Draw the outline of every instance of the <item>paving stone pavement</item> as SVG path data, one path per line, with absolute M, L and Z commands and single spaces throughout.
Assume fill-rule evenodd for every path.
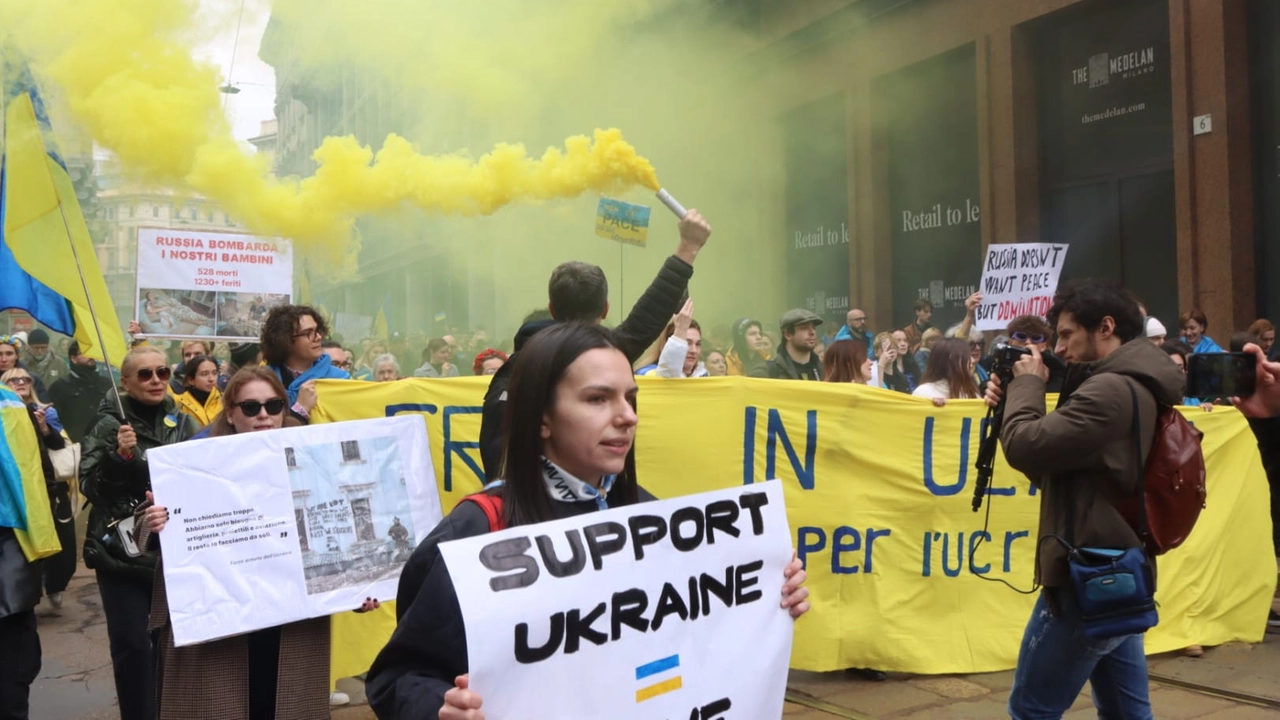
M 816 720 L 880 718 L 895 720 L 934 720 L 1003 718 L 1012 672 L 956 676 L 916 676 L 892 674 L 886 682 L 871 682 L 839 672 L 823 674 L 792 672 L 789 684 L 792 699 L 782 713 L 785 720 Z M 37 609 L 44 652 L 42 673 L 32 689 L 32 720 L 111 720 L 118 718 L 104 620 L 93 574 L 82 567 L 67 592 L 63 609 L 56 611 L 44 604 Z M 1270 635 L 1258 645 L 1234 644 L 1206 649 L 1203 658 L 1190 658 L 1175 654 L 1151 657 L 1149 661 L 1153 675 L 1222 691 L 1269 698 L 1280 705 L 1280 635 Z M 1150 690 L 1156 718 L 1179 720 L 1227 720 L 1280 717 L 1278 710 L 1153 681 Z M 351 695 L 352 705 L 332 710 L 331 720 L 373 720 L 358 679 L 340 681 L 339 688 Z M 1096 716 L 1086 691 L 1065 717 L 1075 719 Z

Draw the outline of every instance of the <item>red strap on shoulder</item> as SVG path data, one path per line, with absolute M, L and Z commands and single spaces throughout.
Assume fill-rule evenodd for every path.
M 458 504 L 469 501 L 479 506 L 488 519 L 490 532 L 495 532 L 505 529 L 505 521 L 503 515 L 503 502 L 501 497 L 483 492 L 464 497 Z

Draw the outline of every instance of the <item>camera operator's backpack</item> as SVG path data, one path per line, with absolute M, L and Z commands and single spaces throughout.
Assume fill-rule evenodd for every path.
M 1161 555 L 1181 545 L 1189 535 L 1205 505 L 1206 495 L 1206 473 L 1201 441 L 1203 435 L 1174 408 L 1157 404 L 1157 422 L 1150 450 L 1140 474 L 1143 479 L 1142 493 L 1126 499 L 1118 508 L 1125 519 L 1138 534 L 1149 555 Z M 1135 464 L 1141 464 L 1139 407 L 1137 396 L 1131 381 L 1129 388 L 1132 400 Z

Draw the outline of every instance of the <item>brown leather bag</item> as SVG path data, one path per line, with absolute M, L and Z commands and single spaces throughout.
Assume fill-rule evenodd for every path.
M 1207 493 L 1205 463 L 1201 445 L 1203 435 L 1179 412 L 1171 407 L 1157 405 L 1158 415 L 1152 444 L 1143 469 L 1140 447 L 1141 442 L 1137 394 L 1131 381 L 1129 385 L 1132 402 L 1135 463 L 1143 480 L 1143 490 L 1119 504 L 1120 513 L 1138 534 L 1148 554 L 1161 555 L 1185 542 L 1205 505 Z

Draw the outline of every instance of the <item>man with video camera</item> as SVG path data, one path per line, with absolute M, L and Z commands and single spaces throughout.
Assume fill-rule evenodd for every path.
M 1155 435 L 1158 406 L 1179 404 L 1185 378 L 1165 354 L 1143 336 L 1143 319 L 1137 304 L 1123 289 L 1107 283 L 1090 281 L 1058 290 L 1047 319 L 1058 335 L 1055 353 L 1069 365 L 1056 410 L 1047 413 L 1045 397 L 1049 371 L 1034 343 L 1002 379 L 993 376 L 986 394 L 987 404 L 997 407 L 1007 387 L 1000 440 L 1009 466 L 1027 475 L 1041 493 L 1036 579 L 1043 588 L 1024 633 L 1008 708 L 1013 719 L 1059 717 L 1071 706 L 1088 679 L 1100 717 L 1151 718 L 1143 631 L 1110 636 L 1096 624 L 1097 618 L 1082 613 L 1076 573 L 1082 554 L 1105 553 L 1141 564 L 1140 574 L 1154 582 L 1154 559 L 1146 557 L 1137 533 L 1123 517 L 1116 503 L 1141 491 L 1145 461 Z

